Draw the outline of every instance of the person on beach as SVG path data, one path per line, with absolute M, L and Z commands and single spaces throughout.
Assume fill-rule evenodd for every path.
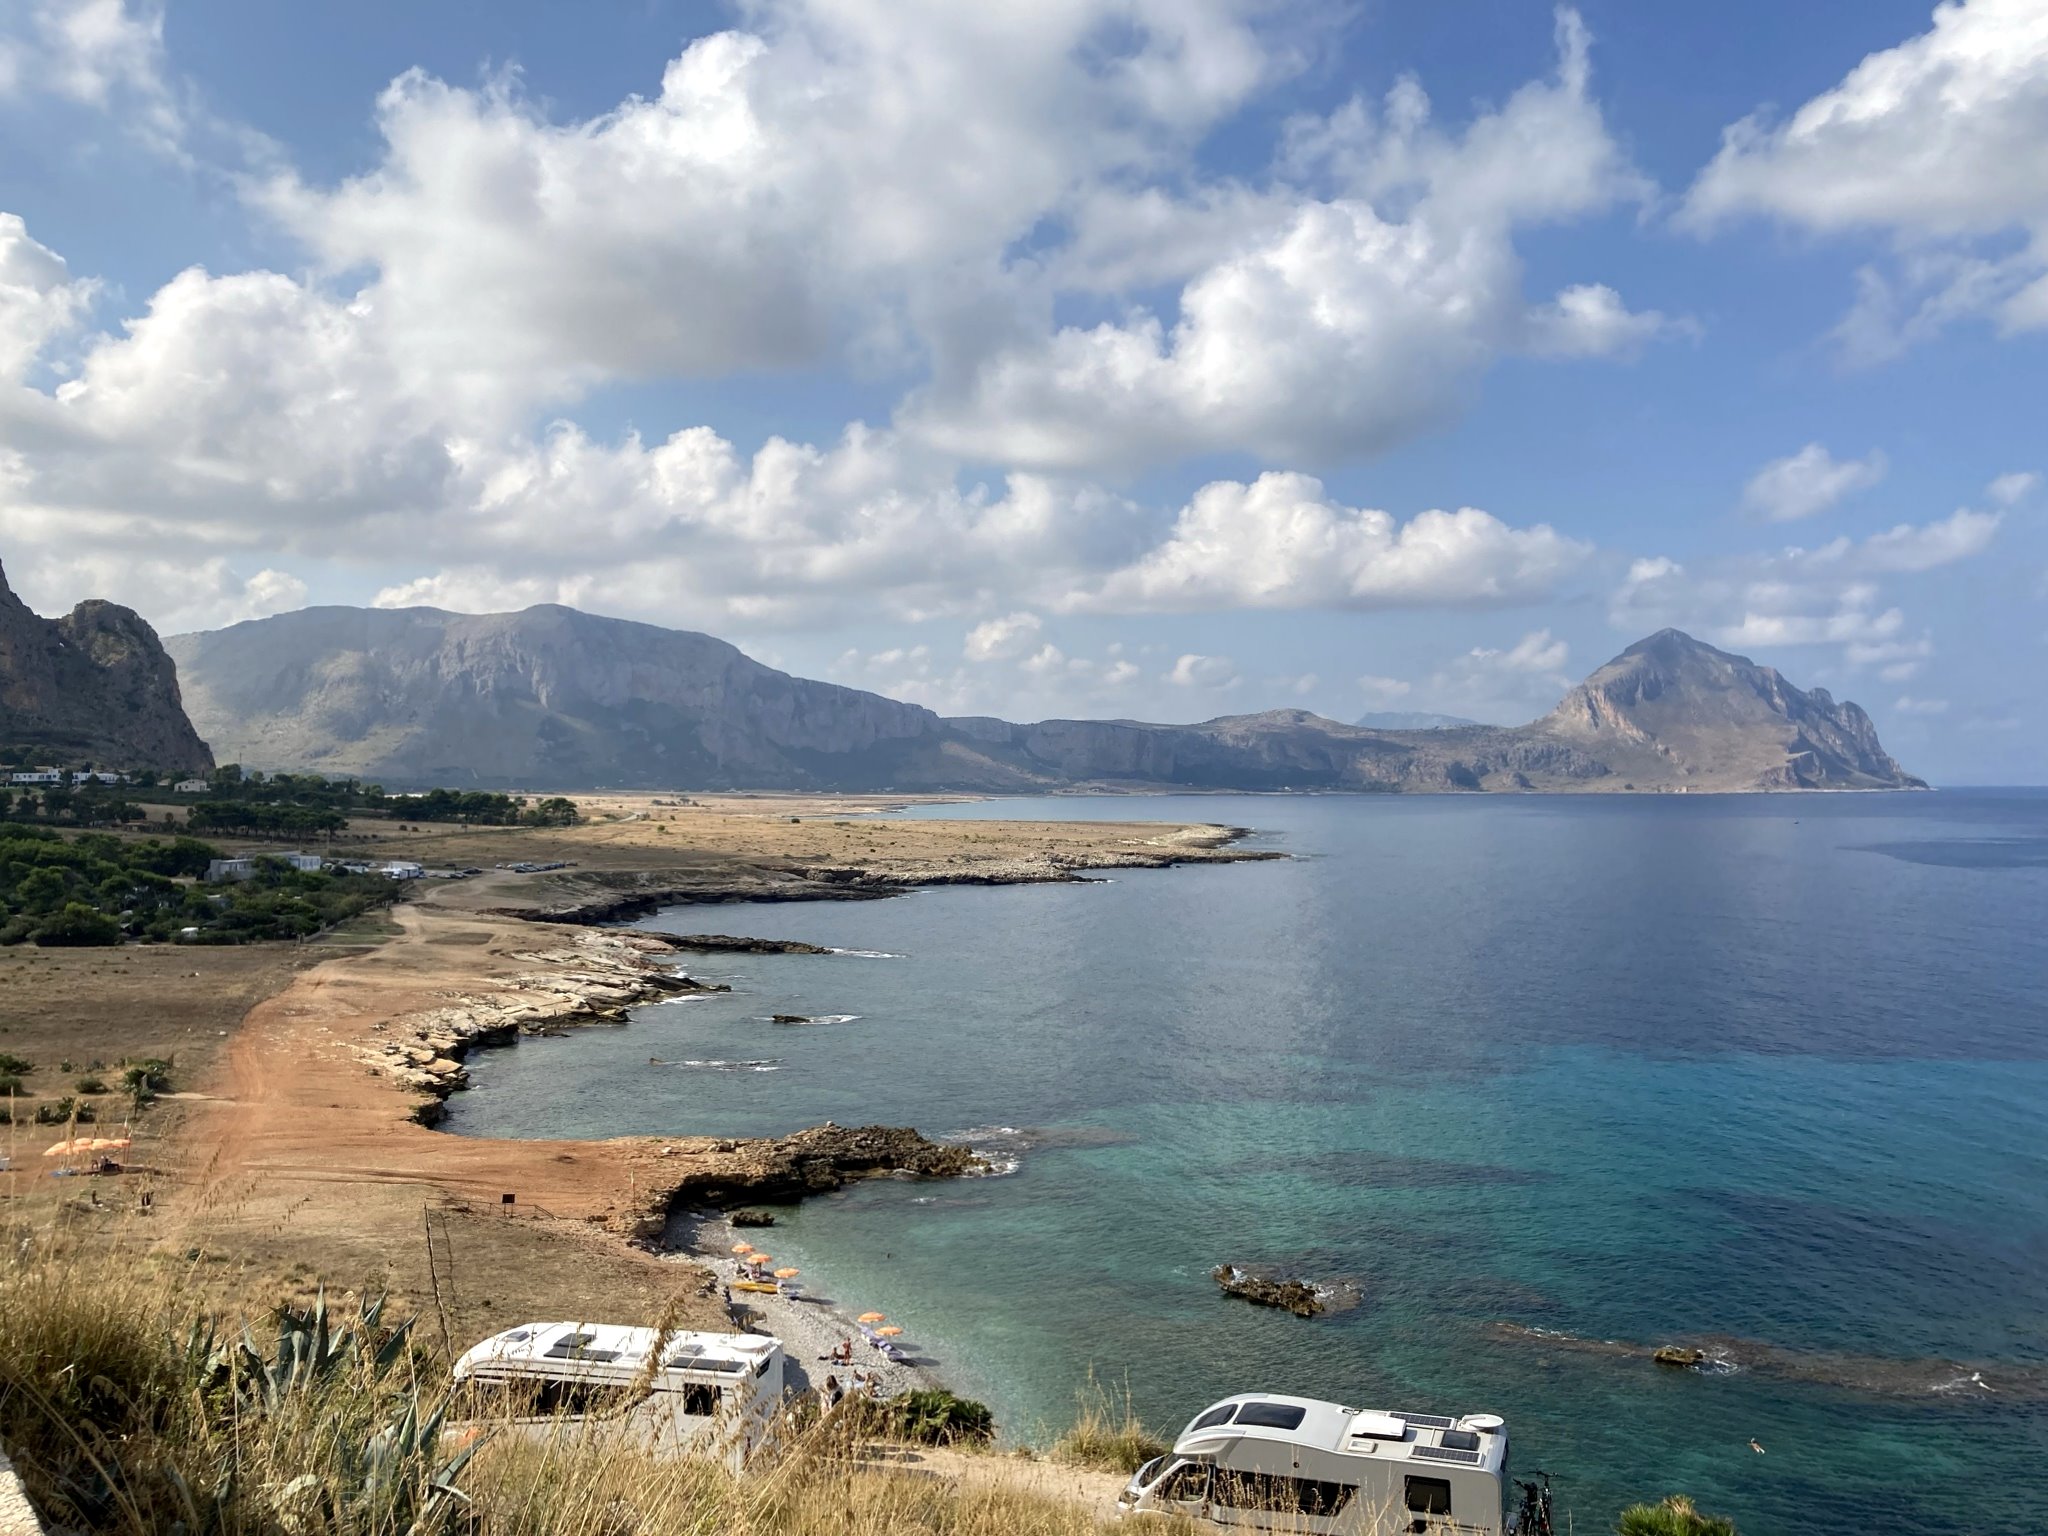
M 836 1375 L 828 1375 L 823 1385 L 823 1397 L 828 1410 L 837 1405 L 842 1395 L 842 1389 Z

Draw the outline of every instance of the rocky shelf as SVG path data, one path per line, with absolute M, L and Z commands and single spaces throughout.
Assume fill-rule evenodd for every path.
M 372 1024 L 373 1039 L 351 1047 L 368 1070 L 426 1098 L 413 1114 L 423 1124 L 434 1124 L 443 1116 L 445 1098 L 468 1084 L 463 1058 L 474 1046 L 507 1043 L 519 1034 L 545 1034 L 583 1025 L 624 1022 L 631 1007 L 667 996 L 730 991 L 728 986 L 704 983 L 658 966 L 655 958 L 669 949 L 651 936 L 628 932 L 583 932 L 565 946 L 517 952 L 512 958 L 534 967 L 497 981 L 493 993 L 456 996 L 442 1006 Z

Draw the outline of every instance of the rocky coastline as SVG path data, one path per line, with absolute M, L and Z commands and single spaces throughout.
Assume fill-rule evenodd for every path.
M 542 878 L 522 903 L 491 907 L 490 913 L 542 923 L 596 926 L 634 921 L 670 906 L 765 902 L 873 900 L 900 896 L 920 888 L 945 885 L 1071 884 L 1085 882 L 1093 871 L 1172 868 L 1186 863 L 1267 861 L 1289 857 L 1284 852 L 1236 847 L 1251 828 L 1209 825 L 1185 828 L 1155 841 L 1066 853 L 1021 854 L 956 863 L 883 859 L 861 864 L 757 863 L 710 874 L 702 870 L 575 870 Z
M 434 1125 L 444 1116 L 446 1098 L 469 1084 L 464 1058 L 474 1047 L 508 1043 L 520 1034 L 549 1034 L 579 1026 L 625 1022 L 633 1006 L 671 996 L 725 992 L 729 986 L 703 983 L 657 964 L 656 957 L 673 949 L 660 935 L 590 931 L 578 933 L 567 945 L 517 952 L 510 958 L 532 967 L 497 980 L 494 992 L 457 995 L 433 1008 L 371 1024 L 371 1038 L 351 1047 L 366 1069 L 423 1098 L 412 1117 L 423 1124 Z

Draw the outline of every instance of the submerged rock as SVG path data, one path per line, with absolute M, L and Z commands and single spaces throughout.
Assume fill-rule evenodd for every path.
M 1705 1351 L 1698 1348 L 1673 1345 L 1665 1345 L 1656 1348 L 1652 1353 L 1652 1359 L 1658 1366 L 1674 1369 L 1700 1370 L 1706 1365 L 1708 1357 Z
M 1230 1264 L 1220 1264 L 1212 1272 L 1212 1276 L 1226 1295 L 1234 1296 L 1254 1304 L 1282 1309 L 1302 1318 L 1312 1318 L 1325 1312 L 1325 1303 L 1317 1287 L 1300 1279 L 1281 1279 L 1259 1275 Z
M 773 1227 L 776 1221 L 775 1215 L 766 1211 L 748 1208 L 733 1210 L 726 1217 L 732 1227 L 764 1228 Z
M 808 1024 L 814 1021 L 809 1016 L 794 1014 L 777 1013 L 771 1016 L 771 1022 L 775 1024 L 791 1025 L 796 1024 Z
M 688 935 L 662 935 L 664 941 L 671 949 L 707 953 L 739 953 L 773 955 L 821 955 L 833 952 L 826 947 L 799 941 L 768 939 L 715 934 L 692 934 Z

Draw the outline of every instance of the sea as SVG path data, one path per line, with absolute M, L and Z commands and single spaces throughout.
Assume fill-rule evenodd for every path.
M 883 902 L 671 908 L 645 926 L 805 940 L 840 954 L 690 957 L 687 970 L 732 994 L 640 1008 L 628 1024 L 479 1054 L 449 1127 L 478 1135 L 776 1134 L 819 1122 L 902 1124 L 983 1147 L 1000 1173 L 943 1184 L 883 1179 L 781 1211 L 771 1247 L 820 1296 L 885 1314 L 963 1391 L 991 1402 L 1012 1441 L 1044 1443 L 1089 1391 L 1107 1392 L 1168 1433 L 1218 1396 L 1261 1388 L 1397 1410 L 1504 1415 L 1518 1475 L 1545 1468 L 1576 1530 L 1606 1531 L 1623 1505 L 1682 1491 L 1751 1535 L 2048 1531 L 2048 790 L 1832 796 L 1077 796 L 920 807 L 914 816 L 1225 822 L 1283 861 L 1111 873 L 1082 884 L 934 889 Z M 1211 1275 L 1224 1264 L 1326 1286 L 1333 1309 L 1308 1321 L 1225 1297 Z M 1663 1343 L 1705 1349 L 1706 1370 L 1660 1368 L 1647 1353 Z

